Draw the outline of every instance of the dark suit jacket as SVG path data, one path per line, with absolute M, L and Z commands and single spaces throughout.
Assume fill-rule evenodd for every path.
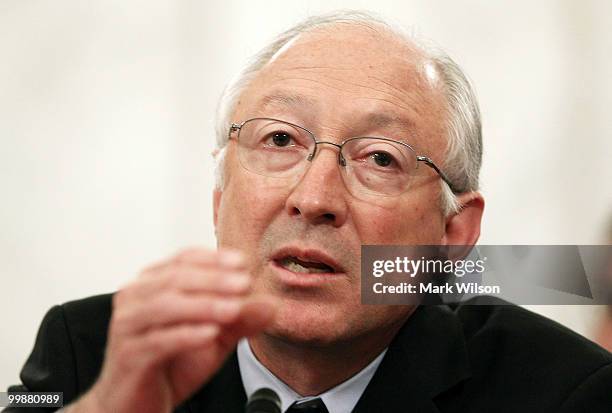
M 385 357 L 355 408 L 355 412 L 590 412 L 612 412 L 612 355 L 584 338 L 547 319 L 512 305 L 478 306 L 473 305 L 447 306 L 421 306 L 410 317 L 391 344 Z M 22 385 L 10 388 L 16 391 L 63 391 L 65 404 L 74 400 L 92 385 L 101 369 L 111 308 L 111 295 L 103 295 L 72 302 L 52 308 L 42 322 L 34 348 L 21 373 Z M 191 398 L 175 411 L 183 413 L 221 412 L 226 413 L 243 412 L 246 399 L 240 377 L 236 355 L 232 354 L 218 373 Z M 14 412 L 42 412 L 46 410 L 15 409 Z

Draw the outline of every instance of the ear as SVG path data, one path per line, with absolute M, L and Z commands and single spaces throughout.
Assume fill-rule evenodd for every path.
M 462 245 L 469 246 L 473 245 L 477 242 L 480 235 L 480 229 L 484 206 L 484 199 L 480 193 L 476 192 L 471 192 L 458 195 L 458 200 L 460 205 L 460 209 L 458 213 L 449 215 L 446 219 L 445 233 L 441 241 L 441 245 Z

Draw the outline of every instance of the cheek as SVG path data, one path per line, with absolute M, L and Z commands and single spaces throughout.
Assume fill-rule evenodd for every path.
M 238 248 L 244 250 L 250 250 L 259 242 L 262 235 L 269 224 L 282 210 L 287 191 L 271 182 L 267 178 L 244 171 L 235 171 L 224 189 L 219 207 L 217 231 L 219 246 Z
M 422 244 L 437 244 L 442 236 L 436 212 L 430 208 L 426 208 L 416 203 L 402 202 L 398 200 L 383 206 L 355 206 L 353 214 L 362 244 L 395 244 L 399 245 Z

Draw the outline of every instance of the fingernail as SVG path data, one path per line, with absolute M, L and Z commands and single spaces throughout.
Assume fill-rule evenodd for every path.
M 197 329 L 196 332 L 201 339 L 207 339 L 215 336 L 219 333 L 219 329 L 217 326 L 213 325 L 206 325 Z
M 242 302 L 240 301 L 224 300 L 226 301 L 221 301 L 217 303 L 215 310 L 216 310 L 219 321 L 231 321 L 237 317 L 242 307 Z
M 243 254 L 238 251 L 232 250 L 222 250 L 219 257 L 221 264 L 228 266 L 241 266 L 244 262 L 244 258 Z
M 244 291 L 250 286 L 251 280 L 249 276 L 245 274 L 241 273 L 232 273 L 222 280 L 230 290 L 237 291 Z

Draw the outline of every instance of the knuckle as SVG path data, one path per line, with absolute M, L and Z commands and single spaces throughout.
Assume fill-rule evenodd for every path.
M 150 354 L 155 354 L 157 355 L 162 354 L 166 347 L 163 342 L 160 334 L 156 333 L 150 333 L 144 340 L 143 347 L 144 345 L 144 351 Z
M 154 285 L 154 289 L 157 291 L 163 291 L 171 287 L 173 283 L 173 278 L 172 274 L 175 273 L 176 269 L 169 269 L 165 271 L 158 273 L 155 279 L 151 281 Z
M 142 361 L 145 355 L 137 343 L 124 343 L 115 350 L 114 354 L 115 356 L 113 361 L 120 371 L 130 371 L 137 363 Z
M 109 336 L 113 337 L 118 336 L 124 335 L 124 333 L 129 331 L 129 328 L 131 324 L 131 318 L 126 312 L 118 311 L 113 314 L 110 321 L 109 330 Z
M 115 327 L 124 325 L 125 323 L 126 325 L 129 320 L 128 312 L 119 310 L 112 314 L 110 325 Z
M 126 289 L 128 288 L 123 288 L 118 291 L 113 295 L 112 300 L 112 308 L 115 313 L 116 309 L 121 308 L 124 304 L 126 300 Z
M 200 253 L 200 249 L 196 247 L 188 247 L 181 250 L 176 254 L 175 259 L 176 262 L 183 262 L 188 261 L 192 258 Z
M 190 339 L 189 334 L 181 334 L 182 327 L 169 327 L 169 328 L 152 331 L 143 338 L 143 351 L 150 355 L 154 359 L 163 359 L 175 352 L 175 350 L 185 346 L 185 345 Z
M 173 340 L 178 346 L 182 347 L 190 343 L 193 337 L 192 333 L 191 335 L 191 330 L 185 327 L 179 327 L 176 331 Z
M 147 266 L 141 271 L 140 276 L 143 277 L 149 276 L 159 271 L 168 265 L 168 261 L 163 261 L 155 263 L 154 263 Z
M 120 308 L 124 306 L 128 303 L 134 298 L 139 287 L 136 282 L 131 282 L 127 284 L 115 293 L 112 300 L 113 309 Z
M 144 269 L 139 273 L 137 279 L 145 279 L 149 278 L 153 276 L 158 272 L 159 272 L 161 267 L 156 266 L 152 266 Z
M 170 290 L 180 290 L 189 289 L 196 286 L 205 286 L 209 284 L 210 271 L 206 271 L 200 268 L 193 266 L 189 266 L 182 264 L 178 264 L 170 268 L 159 279 L 160 289 L 167 291 Z
M 152 301 L 150 308 L 151 312 L 157 313 L 162 312 L 166 312 L 173 308 L 173 304 L 177 303 L 177 296 L 172 293 L 165 293 L 161 294 Z

